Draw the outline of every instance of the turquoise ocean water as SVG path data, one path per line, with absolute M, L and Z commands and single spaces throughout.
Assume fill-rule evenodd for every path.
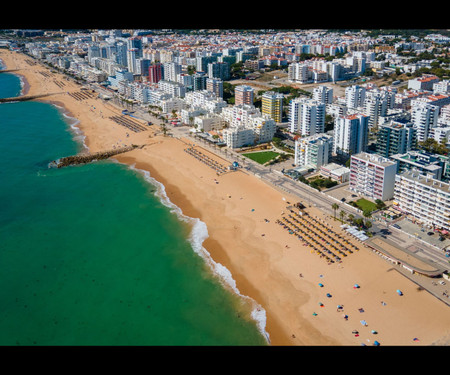
M 47 167 L 49 162 L 63 156 L 71 155 L 83 150 L 83 137 L 77 132 L 76 120 L 66 117 L 60 109 L 50 104 L 35 102 L 0 103 L 0 345 L 35 345 L 39 346 L 80 345 L 153 345 L 157 346 L 238 345 L 267 345 L 264 330 L 265 314 L 252 301 L 235 293 L 230 275 L 221 266 L 211 262 L 201 244 L 208 232 L 203 223 L 183 216 L 166 198 L 164 188 L 144 172 L 112 161 L 104 161 L 59 169 Z M 3 72 L 0 76 L 0 98 L 19 95 L 21 89 L 19 77 Z

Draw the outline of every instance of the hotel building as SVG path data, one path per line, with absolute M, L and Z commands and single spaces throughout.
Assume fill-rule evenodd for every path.
M 425 176 L 414 170 L 410 170 L 396 176 L 395 181 L 394 201 L 393 204 L 403 213 L 411 215 L 424 224 L 437 228 L 446 230 L 450 230 L 450 184 L 434 179 L 430 176 Z
M 374 200 L 379 199 L 384 201 L 392 198 L 394 194 L 394 187 L 397 168 L 397 163 L 375 154 L 370 154 L 364 152 L 351 156 L 349 188 L 356 193 Z

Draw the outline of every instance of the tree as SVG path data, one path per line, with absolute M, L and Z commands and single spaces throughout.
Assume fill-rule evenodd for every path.
M 353 223 L 354 219 L 355 218 L 353 214 L 349 214 L 348 217 L 349 222 Z
M 341 221 L 343 221 L 346 215 L 345 211 L 341 210 L 339 214 L 340 216 Z
M 331 206 L 334 211 L 334 217 L 336 220 L 336 211 L 339 207 L 340 206 L 336 203 L 333 203 Z

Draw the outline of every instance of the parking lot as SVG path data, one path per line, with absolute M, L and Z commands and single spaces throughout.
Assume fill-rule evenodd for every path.
M 446 239 L 442 241 L 439 240 L 439 234 L 434 232 L 430 229 L 416 223 L 414 223 L 407 218 L 403 218 L 395 223 L 399 226 L 401 231 L 405 233 L 412 238 L 414 238 L 439 249 L 450 249 L 450 240 Z M 434 233 L 430 235 L 428 233 Z

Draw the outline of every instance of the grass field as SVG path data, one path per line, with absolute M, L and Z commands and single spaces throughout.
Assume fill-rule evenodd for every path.
M 377 209 L 377 208 L 376 204 L 363 198 L 356 200 L 356 203 L 358 206 L 362 211 L 366 211 L 366 210 L 371 212 Z
M 244 156 L 259 163 L 259 164 L 263 164 L 270 160 L 274 159 L 275 157 L 279 155 L 280 154 L 272 151 L 264 151 L 262 152 L 258 152 L 241 154 Z

